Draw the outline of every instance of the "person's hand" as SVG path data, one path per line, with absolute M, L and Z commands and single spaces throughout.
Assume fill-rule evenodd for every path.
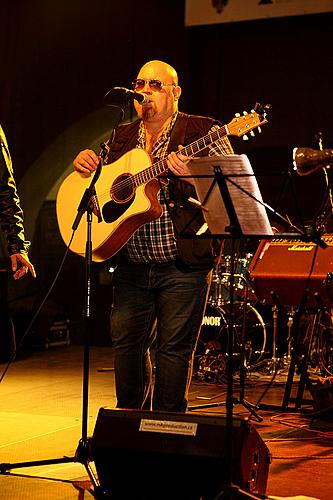
M 79 172 L 83 173 L 87 173 L 95 171 L 97 167 L 99 162 L 99 158 L 93 150 L 86 149 L 86 150 L 81 151 L 76 157 L 73 162 L 74 169 Z
M 10 256 L 11 260 L 11 264 L 13 275 L 14 280 L 17 280 L 26 275 L 30 271 L 31 275 L 36 279 L 36 273 L 34 267 L 30 261 L 28 255 L 24 252 L 19 253 L 15 253 Z
M 187 164 L 192 158 L 182 154 L 179 152 L 182 148 L 182 146 L 179 146 L 179 151 L 170 153 L 167 158 L 167 164 L 169 169 L 177 176 L 192 176 Z M 187 177 L 189 178 L 184 177 L 182 180 L 186 181 L 193 185 L 194 185 L 193 177 Z

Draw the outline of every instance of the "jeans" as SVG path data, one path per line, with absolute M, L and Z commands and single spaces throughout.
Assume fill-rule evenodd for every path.
M 151 383 L 151 378 L 148 373 L 149 361 L 149 348 L 152 343 L 152 332 L 156 335 L 154 343 L 155 361 L 155 372 L 152 405 L 152 410 L 171 411 L 186 411 L 187 393 L 192 373 L 192 360 L 205 306 L 209 277 L 209 270 L 184 270 L 175 263 L 151 264 L 136 264 L 128 263 L 119 265 L 114 272 L 113 302 L 111 312 L 111 336 L 115 353 L 115 367 L 117 406 L 123 408 L 139 408 L 150 407 L 147 390 Z

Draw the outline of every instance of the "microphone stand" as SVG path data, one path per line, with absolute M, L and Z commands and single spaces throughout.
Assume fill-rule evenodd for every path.
M 92 461 L 91 444 L 87 434 L 89 381 L 90 347 L 90 340 L 89 335 L 91 324 L 91 278 L 92 256 L 92 240 L 91 236 L 92 216 L 94 209 L 97 205 L 94 203 L 95 191 L 95 185 L 100 175 L 103 165 L 106 161 L 110 145 L 113 140 L 116 128 L 124 117 L 124 109 L 128 104 L 131 96 L 123 92 L 115 92 L 108 106 L 112 107 L 113 128 L 109 140 L 101 145 L 101 151 L 99 155 L 99 162 L 89 186 L 85 191 L 79 204 L 76 216 L 72 226 L 73 233 L 80 223 L 85 212 L 87 215 L 87 234 L 85 258 L 85 301 L 83 347 L 83 374 L 82 397 L 82 419 L 81 436 L 74 456 L 51 459 L 21 462 L 15 463 L 0 463 L 0 474 L 8 473 L 12 469 L 54 464 L 78 462 L 82 464 L 86 470 L 94 490 L 87 490 L 96 498 L 101 500 L 108 498 L 107 494 L 101 487 L 90 465 Z M 96 214 L 100 216 L 99 209 Z

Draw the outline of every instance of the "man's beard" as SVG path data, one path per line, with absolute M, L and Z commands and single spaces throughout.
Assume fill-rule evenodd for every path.
M 156 113 L 155 109 L 152 107 L 148 107 L 150 108 L 143 108 L 142 110 L 142 114 L 141 118 L 145 120 L 146 120 L 153 117 Z

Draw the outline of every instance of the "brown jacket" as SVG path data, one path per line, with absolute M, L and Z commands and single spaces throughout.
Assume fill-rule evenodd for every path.
M 187 199 L 191 196 L 197 197 L 193 186 L 170 175 L 170 203 L 169 210 L 175 229 L 178 250 L 181 262 L 190 268 L 205 268 L 209 269 L 213 267 L 220 252 L 221 242 L 210 238 L 199 238 L 194 235 L 204 222 L 201 210 L 192 205 Z M 216 121 L 210 118 L 179 113 L 170 137 L 168 152 L 178 150 L 178 145 L 187 145 L 206 135 L 214 124 L 221 125 Z M 111 163 L 130 150 L 136 147 L 140 120 L 117 128 L 114 139 L 111 145 L 108 161 Z M 207 156 L 207 150 L 203 150 L 197 156 Z

